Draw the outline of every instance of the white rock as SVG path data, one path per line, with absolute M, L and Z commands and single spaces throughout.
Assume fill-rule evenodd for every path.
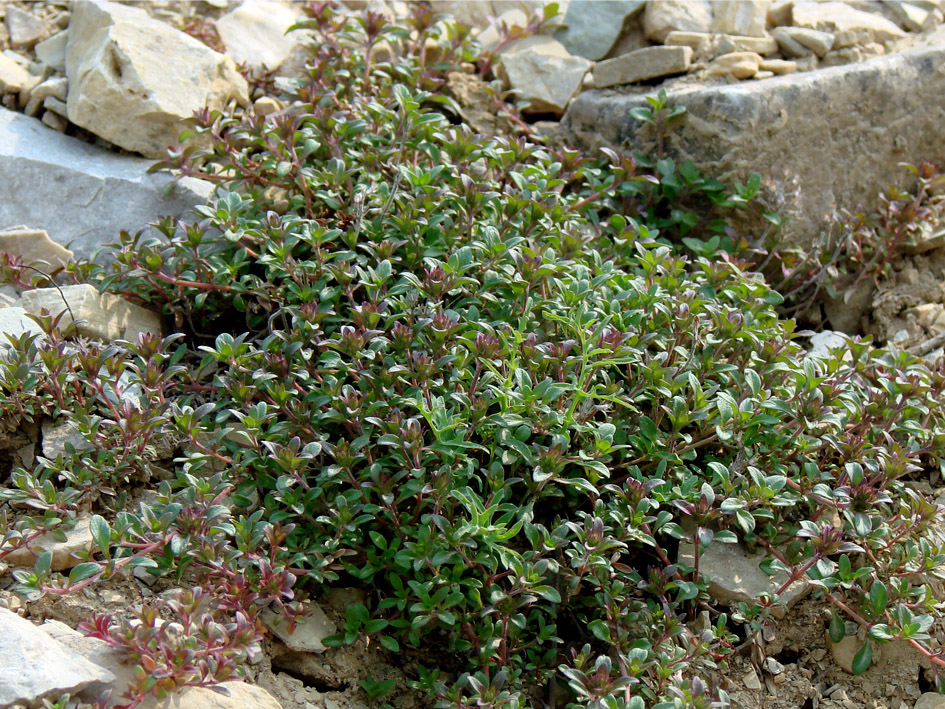
M 646 0 L 571 0 L 563 20 L 566 28 L 556 33 L 555 38 L 562 43 L 570 54 L 596 61 L 604 58 L 614 46 L 621 34 L 625 21 L 643 8 Z
M 797 63 L 791 60 L 775 59 L 764 59 L 759 66 L 759 71 L 769 71 L 776 75 L 785 75 L 797 72 Z
M 41 288 L 24 292 L 22 298 L 24 308 L 28 314 L 39 315 L 44 309 L 54 316 L 65 312 L 59 324 L 64 327 L 76 319 L 79 335 L 109 341 L 120 339 L 136 341 L 139 335 L 148 333 L 161 334 L 162 328 L 160 316 L 139 306 L 132 304 L 113 294 L 101 293 L 89 283 L 56 288 Z
M 47 39 L 37 43 L 34 47 L 34 51 L 38 60 L 50 67 L 55 71 L 63 75 L 66 70 L 66 47 L 68 39 L 68 30 L 64 30 L 59 32 Z
M 30 622 L 5 609 L 0 609 L 0 706 L 7 707 L 17 703 L 35 706 L 44 697 L 56 698 L 64 692 L 73 693 L 91 685 L 111 682 L 115 678 L 109 671 L 92 663 L 58 643 Z
M 690 65 L 693 51 L 689 46 L 654 46 L 637 50 L 628 54 L 598 63 L 594 66 L 594 82 L 596 87 L 601 88 L 679 73 L 687 71 Z
M 722 54 L 738 52 L 751 52 L 762 55 L 772 54 L 778 51 L 778 43 L 771 35 L 757 36 L 725 35 L 719 35 L 717 41 L 718 53 Z
M 37 120 L 0 108 L 0 226 L 27 222 L 33 228 L 45 230 L 53 241 L 70 248 L 78 258 L 89 258 L 103 245 L 117 241 L 120 230 L 134 231 L 164 216 L 174 216 L 208 200 L 213 189 L 209 182 L 188 178 L 176 182 L 167 174 L 145 174 L 152 161 L 106 152 L 86 142 L 49 131 Z
M 644 30 L 647 37 L 652 40 L 662 42 L 671 31 L 709 32 L 711 28 L 712 12 L 708 0 L 662 0 L 647 3 L 644 13 Z
M 10 46 L 19 47 L 29 46 L 37 42 L 45 32 L 45 25 L 41 19 L 13 5 L 7 5 L 5 19 L 10 38 Z
M 500 40 L 499 28 L 503 25 L 510 30 L 516 27 L 523 28 L 527 26 L 528 22 L 528 16 L 522 9 L 512 9 L 504 12 L 496 18 L 496 20 L 476 36 L 476 40 L 482 45 L 484 51 L 489 52 L 494 52 L 498 47 Z
M 274 71 L 289 56 L 293 47 L 293 37 L 285 35 L 286 30 L 297 21 L 299 13 L 293 6 L 268 0 L 245 0 L 238 7 L 215 21 L 215 27 L 229 55 L 236 63 L 256 67 L 264 67 Z
M 884 43 L 907 36 L 905 32 L 892 22 L 876 14 L 857 10 L 842 2 L 835 1 L 821 2 L 798 1 L 794 3 L 792 11 L 793 25 L 800 27 L 833 33 L 835 37 L 835 47 L 843 47 L 874 42 Z
M 913 709 L 945 709 L 945 696 L 936 692 L 925 692 L 915 702 Z
M 710 582 L 708 594 L 720 602 L 729 603 L 746 602 L 750 603 L 757 602 L 762 593 L 774 594 L 789 578 L 783 571 L 769 576 L 758 567 L 765 557 L 764 552 L 751 555 L 739 544 L 711 543 L 700 557 L 700 574 Z M 810 588 L 804 581 L 796 581 L 782 593 L 778 600 L 790 607 L 810 592 Z M 694 553 L 692 543 L 680 543 L 678 555 L 679 560 L 689 565 L 694 565 Z M 778 617 L 783 614 L 783 607 L 776 609 Z
M 59 111 L 45 110 L 42 115 L 41 122 L 48 127 L 58 132 L 63 133 L 68 126 L 68 122 L 66 118 L 63 117 Z M 54 100 L 50 97 L 45 100 L 44 103 Z
M 90 519 L 87 515 L 77 519 L 75 526 L 71 529 L 65 531 L 66 541 L 59 541 L 49 534 L 45 534 L 30 542 L 28 546 L 17 549 L 5 557 L 5 561 L 11 564 L 19 566 L 33 566 L 38 555 L 47 551 L 52 552 L 51 570 L 58 571 L 70 569 L 81 562 L 75 555 L 79 553 L 93 548 L 94 542 L 90 529 Z
M 517 98 L 529 101 L 528 112 L 544 112 L 562 115 L 569 101 L 580 89 L 584 76 L 593 64 L 590 60 L 570 55 L 560 42 L 545 36 L 536 36 L 520 42 L 512 51 L 502 54 L 502 66 L 509 83 Z
M 0 229 L 0 251 L 17 256 L 27 265 L 39 262 L 47 264 L 54 267 L 63 265 L 73 258 L 73 253 L 67 249 L 52 241 L 45 230 L 22 228 Z
M 810 338 L 809 349 L 805 357 L 811 358 L 826 359 L 832 357 L 831 351 L 839 348 L 846 350 L 848 346 L 849 338 L 841 333 L 830 330 L 825 330 L 815 334 Z
M 803 56 L 811 51 L 819 57 L 825 56 L 832 48 L 836 37 L 831 33 L 806 28 L 794 27 L 779 27 L 774 30 L 774 36 L 784 52 L 790 56 Z M 800 45 L 803 49 L 799 53 L 796 45 Z
M 435 12 L 452 15 L 457 21 L 473 28 L 483 28 L 489 23 L 489 17 L 493 15 L 494 11 L 490 2 L 470 2 L 466 0 L 430 0 L 432 8 Z
M 77 452 L 81 452 L 90 448 L 90 444 L 79 431 L 77 426 L 71 421 L 56 423 L 48 419 L 43 421 L 41 428 L 42 434 L 42 450 L 45 457 L 54 459 L 59 455 L 71 455 L 67 449 L 67 445 Z
M 24 308 L 17 306 L 0 308 L 0 344 L 7 344 L 9 340 L 7 336 L 18 338 L 25 334 L 35 334 L 43 338 L 44 334 L 39 326 L 33 321 L 27 317 Z
M 719 56 L 710 65 L 707 72 L 709 76 L 730 76 L 736 79 L 745 79 L 753 77 L 758 71 L 762 58 L 757 53 L 749 52 L 736 52 Z
M 890 9 L 897 20 L 909 30 L 913 32 L 919 32 L 930 27 L 934 24 L 934 14 L 929 10 L 921 8 L 914 4 L 898 0 L 895 2 L 886 2 L 885 6 Z
M 771 3 L 770 0 L 716 0 L 712 6 L 712 32 L 736 35 L 760 37 L 764 37 L 768 10 Z
M 0 54 L 0 96 L 4 93 L 18 93 L 24 84 L 29 80 L 30 76 L 28 71 L 14 60 L 3 54 Z
M 289 649 L 300 652 L 322 653 L 326 648 L 322 642 L 325 638 L 338 633 L 337 628 L 318 605 L 312 604 L 309 613 L 299 619 L 292 634 L 288 632 L 288 621 L 266 608 L 260 616 L 265 625 L 272 631 L 274 635 L 284 642 Z
M 68 112 L 70 121 L 124 148 L 152 158 L 163 157 L 167 148 L 177 142 L 183 121 L 200 108 L 223 109 L 232 99 L 244 104 L 248 102 L 247 85 L 230 58 L 215 52 L 197 40 L 150 16 L 142 9 L 101 0 L 78 0 L 73 6 L 66 55 L 67 75 L 69 79 Z
M 906 314 L 910 314 L 914 315 L 918 323 L 924 327 L 933 335 L 937 335 L 945 331 L 945 305 L 938 303 L 926 303 L 906 310 Z

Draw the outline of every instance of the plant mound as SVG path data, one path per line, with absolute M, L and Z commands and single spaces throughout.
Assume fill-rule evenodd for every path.
M 945 561 L 934 524 L 937 509 L 906 483 L 941 466 L 943 372 L 903 354 L 854 342 L 832 356 L 808 356 L 777 309 L 782 297 L 735 257 L 725 215 L 748 206 L 745 187 L 732 191 L 664 158 L 655 164 L 610 152 L 602 160 L 521 137 L 481 137 L 455 121 L 456 108 L 442 92 L 447 74 L 477 56 L 462 31 L 420 8 L 404 27 L 372 13 L 353 19 L 317 5 L 305 26 L 320 37 L 306 75 L 291 88 L 285 111 L 236 120 L 208 114 L 194 120 L 196 141 L 173 157 L 175 167 L 220 183 L 216 199 L 188 224 L 163 224 L 163 238 L 124 235 L 115 265 L 76 267 L 74 275 L 162 312 L 181 335 L 106 346 L 68 339 L 49 321 L 47 339 L 23 338 L 4 354 L 0 375 L 8 430 L 41 415 L 70 418 L 90 446 L 16 471 L 5 495 L 43 512 L 11 520 L 3 543 L 10 549 L 42 531 L 68 528 L 78 508 L 91 508 L 97 550 L 67 578 L 49 570 L 48 558 L 18 577 L 26 590 L 60 594 L 136 565 L 196 588 L 171 602 L 187 633 L 163 635 L 153 607 L 139 613 L 139 625 L 105 616 L 92 627 L 159 678 L 141 680 L 141 694 L 219 680 L 256 651 L 264 608 L 294 618 L 304 597 L 337 586 L 360 586 L 369 600 L 349 607 L 339 645 L 366 635 L 414 660 L 414 686 L 442 707 L 708 707 L 728 704 L 718 669 L 729 655 L 752 644 L 780 606 L 779 593 L 801 580 L 836 608 L 830 632 L 840 639 L 846 617 L 869 631 L 855 668 L 868 667 L 872 644 L 905 638 L 939 662 L 931 635 L 939 610 L 927 576 Z M 727 615 L 712 598 L 699 558 L 714 543 L 764 549 L 777 591 Z M 157 496 L 127 505 L 128 492 L 154 478 L 162 480 Z M 402 52 L 392 63 L 370 60 L 381 41 Z M 709 625 L 694 622 L 704 609 L 712 613 Z

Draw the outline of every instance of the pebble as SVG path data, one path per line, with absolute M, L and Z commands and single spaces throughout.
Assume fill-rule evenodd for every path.
M 707 72 L 709 76 L 731 76 L 737 79 L 744 79 L 751 78 L 758 71 L 761 60 L 760 55 L 752 52 L 735 52 L 717 57 L 710 65 Z

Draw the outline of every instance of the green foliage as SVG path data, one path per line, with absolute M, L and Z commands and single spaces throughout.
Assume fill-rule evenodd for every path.
M 722 707 L 728 696 L 711 679 L 735 647 L 734 622 L 760 628 L 793 582 L 811 582 L 838 610 L 829 633 L 843 634 L 841 614 L 865 626 L 875 643 L 903 637 L 926 643 L 939 609 L 923 577 L 945 562 L 933 525 L 938 508 L 903 484 L 912 475 L 939 467 L 945 428 L 941 408 L 945 371 L 857 341 L 832 358 L 810 358 L 794 340 L 793 323 L 778 318 L 782 296 L 728 253 L 741 248 L 724 220 L 758 194 L 760 177 L 732 191 L 663 156 L 652 165 L 608 150 L 602 160 L 512 136 L 483 137 L 448 122 L 449 100 L 440 92 L 446 71 L 475 55 L 461 32 L 419 11 L 404 28 L 370 13 L 351 21 L 320 5 L 306 24 L 321 40 L 286 112 L 266 117 L 197 116 L 193 132 L 204 137 L 174 155 L 174 166 L 221 183 L 216 199 L 189 223 L 163 224 L 161 239 L 125 234 L 114 266 L 75 270 L 110 291 L 161 310 L 182 334 L 104 346 L 67 340 L 50 322 L 46 340 L 22 338 L 0 356 L 0 405 L 7 428 L 43 415 L 72 419 L 91 447 L 16 471 L 5 497 L 28 504 L 39 513 L 8 522 L 0 557 L 44 531 L 68 528 L 80 503 L 97 511 L 92 526 L 96 549 L 65 580 L 44 563 L 18 577 L 25 590 L 66 593 L 133 564 L 192 583 L 217 611 L 181 599 L 200 628 L 228 614 L 251 620 L 267 605 L 293 617 L 304 592 L 356 584 L 372 601 L 350 606 L 333 646 L 368 636 L 390 651 L 416 647 L 463 664 L 458 675 L 419 666 L 413 685 L 443 707 L 531 707 L 551 695 L 570 707 Z M 712 544 L 738 542 L 764 549 L 779 592 L 700 631 L 689 622 L 710 605 L 699 556 Z M 150 661 L 165 669 L 166 688 L 212 680 L 174 662 L 184 649 L 164 644 Z M 152 638 L 103 618 L 95 631 L 134 654 Z M 229 663 L 255 641 L 243 620 L 216 653 Z M 378 41 L 405 42 L 404 61 L 373 64 L 367 52 Z M 161 476 L 157 499 L 124 505 L 129 488 Z M 160 472 L 160 441 L 178 446 L 174 473 Z M 361 688 L 374 701 L 392 686 L 368 677 Z M 676 558 L 680 541 L 697 549 L 692 567 Z M 657 98 L 652 119 L 666 111 Z

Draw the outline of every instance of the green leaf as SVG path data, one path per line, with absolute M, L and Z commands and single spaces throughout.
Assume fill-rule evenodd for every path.
M 553 587 L 545 585 L 532 587 L 531 591 L 547 601 L 554 603 L 561 603 L 561 598 L 560 593 Z
M 83 562 L 72 568 L 69 575 L 69 584 L 75 584 L 92 577 L 102 569 L 102 566 L 95 562 Z
M 829 637 L 833 643 L 840 643 L 845 636 L 845 624 L 836 611 L 832 611 L 831 618 L 828 629 Z
M 378 637 L 378 642 L 386 649 L 391 652 L 399 652 L 400 648 L 399 644 L 395 638 L 389 636 L 383 635 Z
M 96 514 L 91 517 L 90 522 L 90 531 L 94 541 L 99 550 L 108 558 L 109 552 L 111 531 L 109 525 L 102 516 Z
M 48 573 L 50 569 L 52 558 L 52 551 L 45 551 L 39 555 L 34 566 L 34 571 L 37 576 L 42 576 Z
M 854 657 L 852 665 L 853 674 L 857 675 L 861 674 L 867 670 L 871 664 L 872 660 L 872 642 L 868 639 L 858 651 Z
M 884 584 L 880 580 L 875 580 L 870 589 L 869 598 L 874 616 L 881 616 L 885 610 L 888 599 L 888 592 Z

